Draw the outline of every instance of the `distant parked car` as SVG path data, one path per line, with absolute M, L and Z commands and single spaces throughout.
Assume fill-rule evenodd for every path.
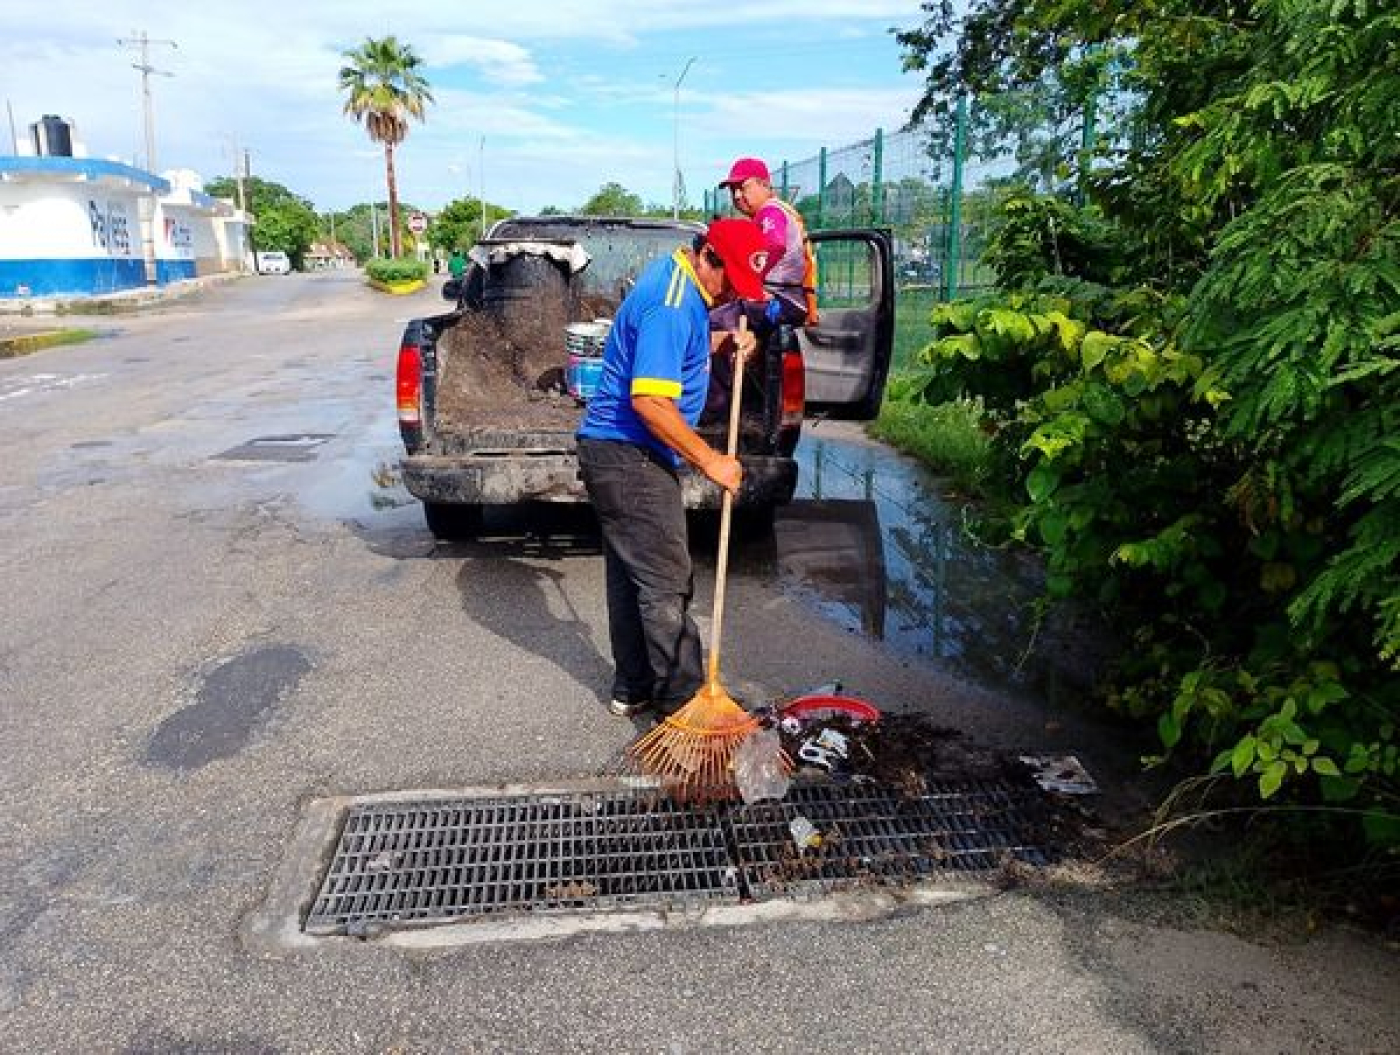
M 285 252 L 276 251 L 256 252 L 256 266 L 259 273 L 266 274 L 288 274 L 292 271 L 290 259 Z
M 941 262 L 910 259 L 904 262 L 899 271 L 900 280 L 910 283 L 936 283 L 942 280 L 942 267 Z

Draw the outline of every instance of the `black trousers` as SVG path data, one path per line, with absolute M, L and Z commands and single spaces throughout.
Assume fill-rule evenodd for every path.
M 704 683 L 702 651 L 698 630 L 688 611 L 693 595 L 693 573 L 679 479 L 675 468 L 651 449 L 625 442 L 579 439 L 578 452 L 582 477 L 600 523 L 604 549 L 610 642 L 616 669 L 612 697 L 629 703 L 652 700 L 665 709 L 685 703 Z

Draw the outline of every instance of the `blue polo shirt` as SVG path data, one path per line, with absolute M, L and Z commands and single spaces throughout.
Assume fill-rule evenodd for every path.
M 705 405 L 709 381 L 710 357 L 709 296 L 705 293 L 683 251 L 677 250 L 671 257 L 660 259 L 647 266 L 617 312 L 605 344 L 601 376 L 577 435 L 581 438 L 625 441 L 647 446 L 677 464 L 679 460 L 673 451 L 653 435 L 632 408 L 631 400 L 634 395 L 659 395 L 675 400 L 682 417 L 694 428 Z

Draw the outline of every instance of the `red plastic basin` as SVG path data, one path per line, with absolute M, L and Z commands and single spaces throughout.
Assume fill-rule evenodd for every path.
M 844 717 L 856 721 L 878 721 L 881 716 L 880 710 L 872 704 L 853 696 L 817 694 L 795 698 L 779 709 L 782 717 L 791 717 L 802 720 L 812 720 L 837 717 Z

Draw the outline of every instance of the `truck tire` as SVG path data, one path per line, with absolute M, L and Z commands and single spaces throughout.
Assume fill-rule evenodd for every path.
M 445 541 L 456 541 L 473 539 L 479 534 L 482 522 L 482 510 L 480 506 L 433 503 L 425 502 L 423 505 L 425 520 L 430 531 L 437 539 Z
M 733 511 L 731 523 L 731 538 L 734 543 L 746 545 L 771 539 L 773 535 L 777 510 L 772 505 L 738 507 Z M 706 552 L 712 551 L 718 536 L 721 516 L 717 509 L 690 510 L 688 521 L 692 541 L 698 540 L 699 547 Z
M 746 541 L 762 540 L 773 534 L 776 516 L 776 509 L 772 504 L 734 509 L 732 531 L 736 538 Z

